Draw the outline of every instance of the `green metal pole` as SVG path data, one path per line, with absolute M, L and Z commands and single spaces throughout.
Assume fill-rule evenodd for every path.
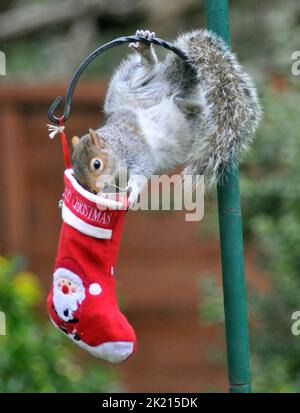
M 245 284 L 242 227 L 238 169 L 233 167 L 229 174 L 228 179 L 224 184 L 218 186 L 218 203 L 220 234 L 222 268 L 225 320 L 227 350 L 228 372 L 231 393 L 251 393 L 251 383 L 249 361 L 249 350 L 246 293 Z M 206 0 L 206 11 L 207 25 L 208 29 L 214 32 L 224 39 L 228 44 L 230 43 L 228 9 L 228 0 Z

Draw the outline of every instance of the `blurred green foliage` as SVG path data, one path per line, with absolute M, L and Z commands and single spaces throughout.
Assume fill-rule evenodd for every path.
M 32 273 L 22 270 L 22 261 L 16 258 L 8 259 L 0 257 L 0 309 L 6 316 L 6 335 L 0 335 L 0 392 L 94 392 L 113 391 L 116 387 L 115 376 L 97 360 L 92 364 L 85 363 L 84 369 L 78 359 L 80 354 L 72 343 L 51 325 L 50 321 L 40 315 L 39 307 L 45 303 L 38 277 Z
M 254 149 L 248 159 L 241 183 L 245 228 L 255 246 L 260 267 L 265 271 L 270 283 L 270 290 L 257 297 L 257 301 L 251 299 L 251 306 L 258 321 L 253 331 L 252 343 L 254 354 L 254 383 L 257 391 L 286 392 L 298 392 L 300 385 L 300 339 L 291 334 L 291 316 L 293 312 L 300 309 L 300 163 L 300 140 L 299 93 L 288 90 L 283 93 L 265 91 L 262 102 L 265 114 L 262 128 L 260 129 Z
M 261 99 L 264 110 L 264 119 L 253 147 L 241 169 L 241 188 L 244 228 L 247 241 L 255 247 L 257 263 L 264 272 L 269 285 L 266 292 L 255 290 L 250 285 L 248 297 L 251 326 L 251 341 L 253 382 L 254 392 L 298 392 L 300 387 L 300 338 L 291 334 L 291 317 L 292 313 L 300 309 L 300 157 L 300 139 L 299 94 L 290 90 L 280 93 L 265 88 Z M 202 287 L 204 300 L 201 312 L 210 323 L 223 324 L 223 313 L 219 310 L 222 303 L 222 292 L 215 282 L 206 279 Z

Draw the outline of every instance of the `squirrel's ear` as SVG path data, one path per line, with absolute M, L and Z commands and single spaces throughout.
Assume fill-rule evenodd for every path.
M 91 140 L 93 144 L 100 147 L 100 148 L 104 148 L 105 147 L 105 143 L 101 137 L 97 134 L 95 130 L 91 129 L 89 129 L 89 133 L 91 138 Z
M 79 143 L 80 139 L 79 140 L 78 136 L 74 136 L 71 141 L 72 143 L 73 148 L 75 148 L 75 146 Z

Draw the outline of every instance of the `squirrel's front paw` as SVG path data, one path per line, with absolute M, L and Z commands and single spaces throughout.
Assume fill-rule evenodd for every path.
M 128 186 L 126 189 L 129 194 L 128 203 L 129 208 L 133 208 L 139 200 L 140 192 L 136 190 L 133 190 L 132 187 Z
M 131 48 L 135 49 L 138 53 L 143 54 L 145 51 L 146 50 L 150 48 L 151 44 L 149 44 L 141 42 L 131 42 L 133 43 L 129 43 L 129 48 Z M 151 32 L 148 30 L 137 30 L 135 35 L 138 37 L 140 37 L 146 39 L 150 39 L 155 37 L 155 32 Z

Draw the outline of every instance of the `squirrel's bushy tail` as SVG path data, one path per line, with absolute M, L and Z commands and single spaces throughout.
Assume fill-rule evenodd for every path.
M 202 111 L 193 142 L 192 155 L 183 173 L 191 175 L 204 174 L 206 186 L 210 187 L 224 178 L 231 165 L 237 163 L 240 153 L 249 147 L 261 116 L 261 110 L 254 85 L 238 62 L 236 57 L 229 49 L 221 38 L 206 30 L 196 30 L 180 36 L 175 43 L 186 55 L 189 63 L 194 69 L 197 79 Z

